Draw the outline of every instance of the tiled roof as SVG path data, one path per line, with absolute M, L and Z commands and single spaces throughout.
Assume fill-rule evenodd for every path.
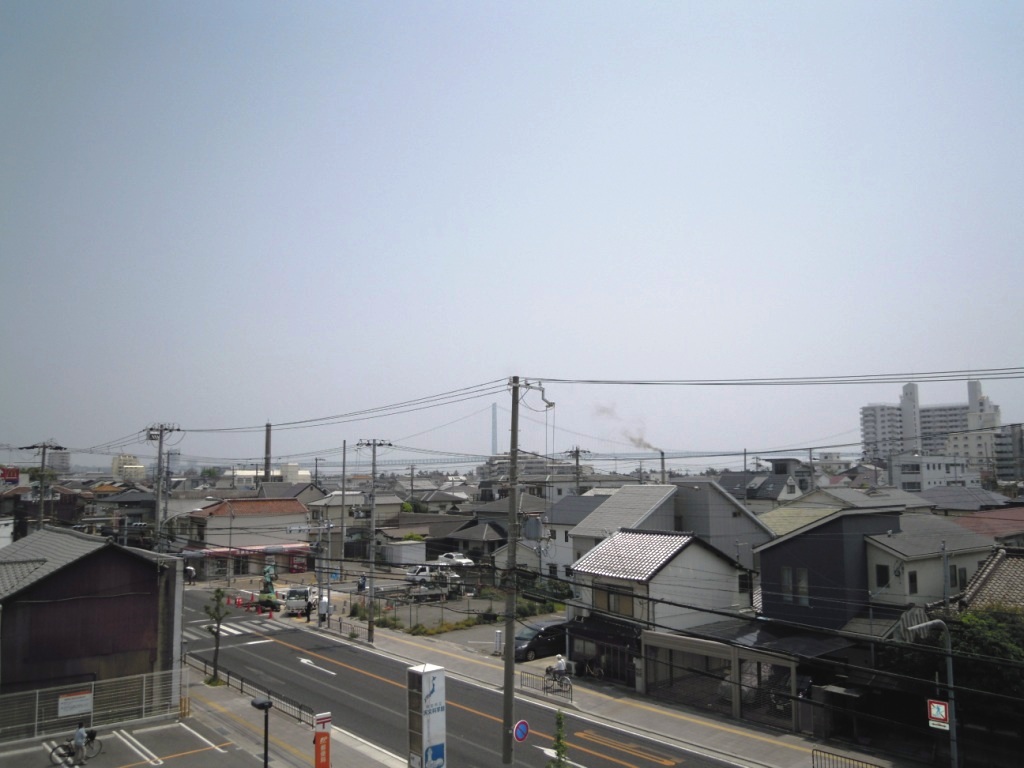
M 972 578 L 964 591 L 959 597 L 959 605 L 962 610 L 990 606 L 1010 606 L 1024 608 L 1024 549 L 1014 548 L 999 549 L 990 556 Z
M 202 517 L 215 516 L 219 517 L 264 516 L 287 515 L 291 514 L 300 515 L 306 514 L 306 508 L 298 499 L 294 498 L 279 499 L 275 498 L 249 498 L 225 500 L 218 504 L 209 506 L 192 514 Z
M 678 491 L 675 485 L 639 485 L 637 486 L 625 486 L 598 507 L 580 523 L 570 531 L 570 535 L 603 538 L 620 529 L 636 527 L 654 510 Z
M 685 533 L 653 532 L 635 530 L 617 531 L 599 544 L 572 565 L 573 572 L 645 582 L 649 580 L 662 568 L 695 540 L 694 535 Z

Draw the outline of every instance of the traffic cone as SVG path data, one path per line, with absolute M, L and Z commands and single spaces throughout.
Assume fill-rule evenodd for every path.
M 271 621 L 274 617 L 273 612 L 273 608 L 270 608 L 268 611 L 269 615 L 269 619 L 271 619 Z

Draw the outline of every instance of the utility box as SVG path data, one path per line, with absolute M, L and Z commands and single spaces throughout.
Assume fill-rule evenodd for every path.
M 426 541 L 402 541 L 387 544 L 383 546 L 382 551 L 383 558 L 388 565 L 399 566 L 424 563 L 426 559 Z

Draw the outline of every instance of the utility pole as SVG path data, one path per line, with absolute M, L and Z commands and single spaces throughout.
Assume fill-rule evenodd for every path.
M 369 577 L 368 581 L 370 600 L 370 607 L 367 626 L 367 641 L 372 645 L 374 641 L 374 632 L 376 601 L 375 588 L 376 530 L 375 494 L 376 480 L 376 458 L 378 446 L 392 446 L 390 442 L 383 440 L 371 439 L 358 442 L 359 447 L 371 447 L 372 451 L 371 473 L 370 508 Z
M 148 441 L 156 440 L 158 451 L 155 485 L 156 506 L 154 517 L 155 526 L 157 531 L 162 531 L 163 526 L 166 515 L 166 504 L 165 493 L 166 487 L 164 457 L 164 437 L 166 433 L 180 431 L 176 425 L 164 424 L 157 424 L 148 428 L 146 437 Z
M 510 469 L 509 473 L 507 571 L 504 579 L 506 592 L 504 654 L 502 763 L 508 765 L 513 763 L 514 723 L 514 671 L 516 599 L 516 558 L 519 535 L 519 525 L 517 503 L 518 461 L 519 379 L 518 375 L 511 379 L 512 400 L 510 446 Z
M 589 455 L 590 452 L 586 450 L 582 450 L 578 445 L 572 449 L 564 453 L 575 458 L 576 495 L 581 495 L 581 480 L 580 457 L 581 454 L 585 454 Z
M 41 530 L 43 526 L 44 514 L 44 503 L 46 487 L 46 456 L 48 450 L 67 450 L 61 446 L 57 445 L 52 439 L 29 446 L 19 448 L 19 450 L 37 450 L 41 451 L 41 469 L 39 479 L 39 494 L 37 514 L 37 530 Z

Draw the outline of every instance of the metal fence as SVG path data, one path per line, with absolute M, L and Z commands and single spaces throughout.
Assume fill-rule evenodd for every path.
M 186 671 L 173 670 L 165 672 L 141 675 L 0 695 L 0 743 L 39 738 L 57 734 L 65 735 L 73 731 L 80 720 L 92 728 L 109 727 L 125 723 L 178 716 Z
M 524 670 L 520 670 L 520 687 L 526 689 L 542 691 L 544 694 L 560 698 L 571 703 L 573 700 L 573 687 L 570 679 L 567 685 L 563 686 L 553 680 L 545 675 L 531 672 Z
M 289 697 L 274 691 L 264 685 L 235 674 L 222 668 L 217 671 L 222 683 L 239 690 L 243 695 L 252 696 L 262 696 L 273 701 L 275 710 L 292 717 L 303 724 L 314 726 L 314 712 L 312 708 Z M 204 679 L 209 678 L 212 674 L 212 664 L 189 655 L 187 663 L 202 672 Z
M 812 749 L 812 768 L 881 768 L 876 764 L 870 763 L 818 749 Z

